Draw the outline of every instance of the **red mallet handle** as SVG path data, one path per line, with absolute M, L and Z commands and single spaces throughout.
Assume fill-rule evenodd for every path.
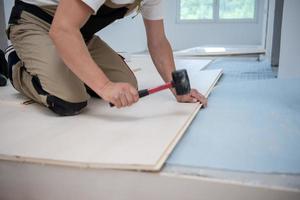
M 173 87 L 173 83 L 171 82 L 165 84 L 154 88 L 141 90 L 138 91 L 140 99 L 141 98 L 145 96 L 148 96 L 149 95 L 160 91 L 163 90 Z M 115 107 L 114 106 L 111 102 L 110 105 L 111 107 Z
M 160 91 L 163 90 L 173 87 L 173 86 L 172 82 L 167 83 L 165 84 L 154 88 L 148 89 L 149 94 L 152 94 Z

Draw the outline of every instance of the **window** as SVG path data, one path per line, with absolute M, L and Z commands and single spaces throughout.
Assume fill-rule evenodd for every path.
M 246 21 L 244 20 L 253 21 L 256 19 L 256 6 L 257 0 L 179 0 L 179 20 L 182 21 Z
M 181 0 L 180 3 L 180 19 L 183 20 L 190 20 L 209 19 L 213 19 L 213 6 L 214 0 Z
M 222 19 L 254 19 L 255 17 L 255 0 L 220 0 L 219 3 L 219 18 Z

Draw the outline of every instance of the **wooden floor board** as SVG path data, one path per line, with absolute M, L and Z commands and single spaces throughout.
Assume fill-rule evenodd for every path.
M 21 105 L 24 100 L 11 86 L 0 89 L 1 128 L 0 139 L 0 159 L 40 163 L 82 167 L 146 170 L 154 171 L 159 170 L 170 153 L 202 105 L 196 104 L 187 104 L 177 103 L 173 95 L 168 91 L 161 92 L 141 99 L 138 103 L 131 107 L 123 109 L 110 108 L 107 102 L 97 99 L 91 99 L 87 108 L 81 115 L 70 117 L 57 117 L 47 109 L 37 104 Z M 140 88 L 146 88 L 163 82 L 150 62 L 133 61 L 129 64 L 133 68 L 141 64 L 142 69 L 136 72 Z M 221 73 L 221 70 L 200 71 L 194 70 L 190 76 L 192 85 L 207 95 Z

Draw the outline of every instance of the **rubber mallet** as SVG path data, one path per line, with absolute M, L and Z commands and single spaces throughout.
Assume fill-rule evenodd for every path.
M 189 93 L 190 93 L 191 90 L 189 78 L 186 70 L 184 69 L 180 70 L 179 70 L 172 72 L 172 81 L 160 86 L 154 88 L 148 89 L 139 90 L 138 93 L 140 98 L 144 97 L 157 92 L 167 89 L 171 88 L 175 88 L 176 94 L 177 95 L 185 95 Z M 111 102 L 110 105 L 112 107 L 114 106 Z

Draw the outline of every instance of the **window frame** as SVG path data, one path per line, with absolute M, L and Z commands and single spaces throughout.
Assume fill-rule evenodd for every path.
M 253 19 L 245 19 L 247 18 L 239 19 L 220 19 L 219 14 L 219 8 L 220 10 L 219 4 L 220 0 L 213 0 L 213 19 L 198 19 L 194 20 L 188 19 L 189 20 L 181 19 L 180 20 L 181 10 L 181 0 L 176 0 L 176 22 L 179 24 L 187 24 L 192 23 L 190 24 L 197 23 L 256 23 L 258 22 L 258 18 L 259 6 L 258 7 L 259 1 L 257 0 L 255 0 L 254 17 Z

